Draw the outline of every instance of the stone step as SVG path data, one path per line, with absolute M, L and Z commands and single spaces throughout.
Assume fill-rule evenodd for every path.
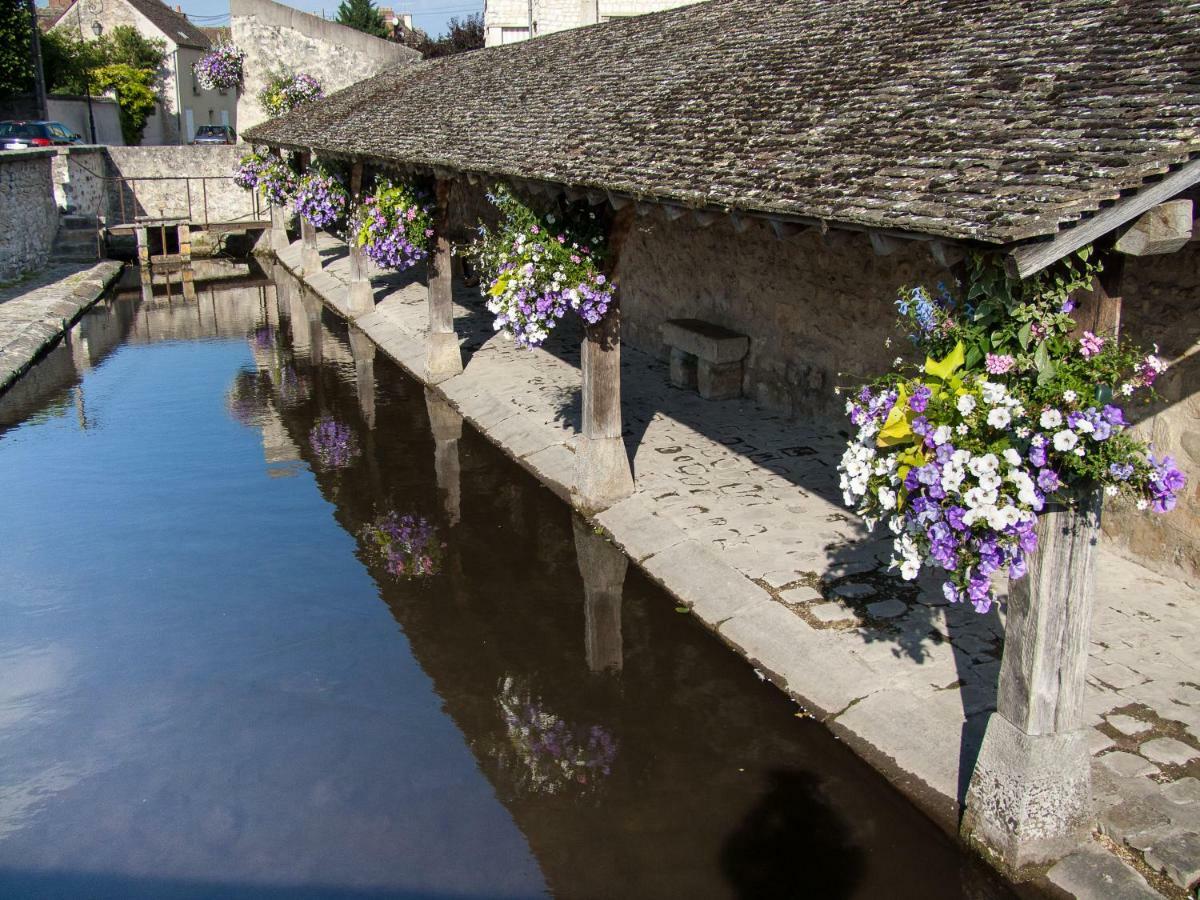
M 94 215 L 70 214 L 65 214 L 60 217 L 60 224 L 62 229 L 69 230 L 81 230 L 88 229 L 93 230 L 98 230 L 99 226 L 99 219 Z

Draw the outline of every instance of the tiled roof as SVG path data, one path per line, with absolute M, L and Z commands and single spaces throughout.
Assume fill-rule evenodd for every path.
M 504 176 L 539 179 L 679 203 L 1003 243 L 1051 233 L 1200 153 L 1200 0 L 711 0 L 705 3 L 394 69 L 248 132 L 248 140 Z
M 183 14 L 157 0 L 126 0 L 129 4 L 148 19 L 173 42 L 180 46 L 202 49 L 208 49 L 211 45 L 209 38 Z

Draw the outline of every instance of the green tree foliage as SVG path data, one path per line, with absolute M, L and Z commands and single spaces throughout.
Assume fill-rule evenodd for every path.
M 166 46 L 164 41 L 145 38 L 131 26 L 118 26 L 96 40 L 82 41 L 68 29 L 56 29 L 43 36 L 42 44 L 47 87 L 50 93 L 82 95 L 90 90 L 97 93 L 114 92 L 119 106 L 122 131 L 125 141 L 132 145 L 139 144 L 148 115 L 153 111 L 164 73 Z
M 377 7 L 371 0 L 342 0 L 338 8 L 336 21 L 340 24 L 353 28 L 374 36 L 383 38 L 388 36 L 388 30 Z
M 400 42 L 417 50 L 426 58 L 444 57 L 483 48 L 485 44 L 485 35 L 482 14 L 473 14 L 461 20 L 456 17 L 449 20 L 447 31 L 436 39 L 432 39 L 424 32 L 419 30 L 409 31 L 402 34 Z
M 113 64 L 100 67 L 92 72 L 93 82 L 100 90 L 114 92 L 119 106 L 119 115 L 123 138 L 130 145 L 140 144 L 148 116 L 153 112 L 158 98 L 156 74 L 149 70 L 125 64 Z
M 28 6 L 23 0 L 0 0 L 0 97 L 8 97 L 33 91 L 34 85 L 34 75 L 32 63 L 31 36 L 31 23 Z

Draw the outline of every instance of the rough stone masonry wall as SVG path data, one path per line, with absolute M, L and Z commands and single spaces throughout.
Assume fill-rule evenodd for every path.
M 104 147 L 96 146 L 58 147 L 53 162 L 54 199 L 60 209 L 74 214 L 104 216 L 107 210 L 107 185 L 104 180 L 107 170 L 107 153 Z
M 252 193 L 237 187 L 232 180 L 233 169 L 246 148 L 233 145 L 199 145 L 195 146 L 107 147 L 110 175 L 134 179 L 125 183 L 123 221 L 118 182 L 110 182 L 108 201 L 109 222 L 132 222 L 135 216 L 154 216 L 181 217 L 187 215 L 189 199 L 189 180 L 182 176 L 190 176 L 191 218 L 198 222 L 203 222 L 205 198 L 207 202 L 207 219 L 211 222 L 232 222 L 264 218 L 267 213 L 256 214 Z M 197 176 L 211 176 L 203 188 Z
M 28 151 L 6 151 L 0 154 L 0 281 L 5 281 L 45 265 L 50 255 L 59 224 L 58 210 L 54 200 L 52 173 L 53 150 L 32 150 Z
M 234 44 L 245 52 L 244 83 L 237 102 L 237 131 L 241 133 L 267 119 L 259 104 L 257 96 L 274 74 L 282 69 L 296 73 L 305 72 L 317 78 L 327 95 L 396 65 L 420 60 L 420 54 L 410 48 L 375 37 L 268 0 L 231 0 L 231 30 Z
M 1162 517 L 1138 512 L 1127 504 L 1113 503 L 1106 508 L 1104 527 L 1109 536 L 1132 556 L 1163 572 L 1179 569 L 1191 580 L 1200 582 L 1200 241 L 1192 241 L 1177 253 L 1127 259 L 1122 285 L 1122 331 L 1126 337 L 1146 346 L 1157 344 L 1163 357 L 1172 365 L 1157 386 L 1163 402 L 1137 412 L 1138 430 L 1161 453 L 1171 454 L 1188 477 L 1188 486 L 1175 511 Z
M 638 230 L 627 246 L 621 267 L 623 336 L 630 345 L 667 359 L 659 330 L 665 319 L 695 316 L 748 335 L 751 340 L 742 393 L 766 407 L 798 418 L 817 416 L 845 425 L 841 418 L 844 401 L 832 392 L 836 385 L 853 385 L 886 369 L 892 357 L 905 349 L 893 326 L 895 311 L 892 303 L 901 285 L 934 284 L 951 276 L 934 263 L 925 244 L 907 243 L 885 258 L 875 254 L 866 236 L 834 231 L 827 240 L 811 230 L 779 242 L 768 227 L 754 222 L 741 235 L 722 220 L 704 229 L 684 217 L 671 224 L 655 219 L 638 219 Z M 1143 412 L 1139 429 L 1162 452 L 1172 453 L 1188 476 L 1189 487 L 1176 512 L 1162 517 L 1111 502 L 1106 509 L 1106 531 L 1123 551 L 1154 570 L 1200 580 L 1200 314 L 1200 241 L 1175 254 L 1128 260 L 1124 285 L 1124 334 L 1141 344 L 1157 343 L 1173 367 L 1159 386 L 1165 403 Z

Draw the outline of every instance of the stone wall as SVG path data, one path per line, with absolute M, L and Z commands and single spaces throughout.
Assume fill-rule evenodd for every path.
M 75 214 L 101 216 L 106 214 L 108 186 L 105 182 L 107 170 L 107 154 L 105 148 L 93 146 L 58 147 L 53 162 L 54 200 L 59 209 Z
M 108 147 L 108 175 L 125 177 L 123 212 L 119 182 L 110 183 L 107 212 L 110 222 L 132 221 L 135 216 L 182 216 L 187 214 L 190 194 L 192 217 L 197 223 L 205 220 L 204 207 L 207 200 L 207 219 L 211 222 L 229 222 L 257 219 L 253 193 L 240 188 L 231 181 L 234 167 L 246 148 L 230 145 L 195 146 L 125 147 Z M 208 176 L 202 187 L 200 176 Z
M 55 155 L 54 149 L 47 150 L 7 151 L 0 153 L 0 281 L 6 281 L 44 265 L 49 257 L 59 224 L 58 210 L 54 200 L 52 177 L 52 166 Z
M 48 106 L 48 119 L 61 123 L 83 137 L 85 142 L 91 143 L 91 130 L 86 97 L 52 95 L 47 98 Z M 119 108 L 117 103 L 112 97 L 92 97 L 92 117 L 95 123 L 97 144 L 112 145 L 121 145 L 125 143 L 120 127 Z
M 419 60 L 420 54 L 410 48 L 374 37 L 269 0 L 230 0 L 232 41 L 246 53 L 244 83 L 237 105 L 237 129 L 242 132 L 267 119 L 258 102 L 258 95 L 273 74 L 283 68 L 295 73 L 304 72 L 314 76 L 328 94 L 396 65 Z
M 614 18 L 638 15 L 688 5 L 698 0 L 531 0 L 487 0 L 484 10 L 485 40 L 487 46 L 493 46 L 528 37 L 531 11 L 532 6 L 533 30 L 535 36 L 592 24 Z
M 877 373 L 889 353 L 884 341 L 894 337 L 892 303 L 900 286 L 920 281 L 931 284 L 948 277 L 933 261 L 925 243 L 907 242 L 889 257 L 876 256 L 866 235 L 832 230 L 824 239 L 814 229 L 780 242 L 767 224 L 753 221 L 739 234 L 726 219 L 703 228 L 685 217 L 672 222 L 639 217 L 636 232 L 625 249 L 621 267 L 623 331 L 633 346 L 667 359 L 660 332 L 663 321 L 674 318 L 697 317 L 751 337 L 743 384 L 743 394 L 772 409 L 796 416 L 838 416 L 844 403 L 833 392 L 837 384 L 851 384 Z
M 1161 453 L 1171 454 L 1188 477 L 1188 485 L 1176 511 L 1164 516 L 1138 512 L 1127 504 L 1110 504 L 1105 513 L 1105 532 L 1130 555 L 1157 570 L 1181 569 L 1190 580 L 1200 580 L 1200 241 L 1192 241 L 1177 253 L 1127 259 L 1123 283 L 1122 331 L 1130 339 L 1148 347 L 1155 343 L 1171 367 L 1157 385 L 1162 401 L 1147 409 L 1135 410 L 1139 431 Z

